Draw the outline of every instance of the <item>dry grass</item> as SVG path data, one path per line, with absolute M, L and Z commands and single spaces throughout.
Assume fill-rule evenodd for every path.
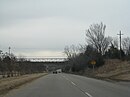
M 39 74 L 33 74 L 25 75 L 17 77 L 8 78 L 0 79 L 0 94 L 2 94 L 8 91 L 21 85 L 31 81 L 38 78 L 43 76 L 47 74 L 45 73 L 41 73 Z
M 107 78 L 118 80 L 123 80 L 130 81 L 130 62 L 126 61 L 122 61 L 117 59 L 112 59 L 114 60 L 106 60 L 105 65 L 101 67 L 96 70 L 95 70 L 94 74 L 96 77 Z

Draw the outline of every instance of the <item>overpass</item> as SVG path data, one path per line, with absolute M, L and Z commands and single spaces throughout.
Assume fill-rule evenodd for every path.
M 39 56 L 41 57 L 37 56 L 33 57 L 35 56 L 31 57 L 26 57 L 24 58 L 28 61 L 35 62 L 63 62 L 67 60 L 67 58 L 65 57 L 43 57 Z
M 26 57 L 25 59 L 28 61 L 30 61 L 34 63 L 35 64 L 44 64 L 42 65 L 46 66 L 46 70 L 49 71 L 51 71 L 59 69 L 63 69 L 65 65 L 65 61 L 68 59 L 65 57 L 38 57 L 34 56 L 36 57 Z
M 36 56 L 24 56 L 26 57 L 22 58 L 26 60 L 30 62 L 27 64 L 32 64 L 33 61 L 33 64 L 37 64 L 35 65 L 40 64 L 46 66 L 46 70 L 49 71 L 57 70 L 58 69 L 63 69 L 66 63 L 67 59 L 66 57 L 50 57 Z

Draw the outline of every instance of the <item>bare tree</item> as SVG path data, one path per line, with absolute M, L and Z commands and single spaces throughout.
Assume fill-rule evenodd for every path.
M 69 59 L 76 57 L 76 56 L 79 52 L 79 48 L 76 46 L 73 45 L 69 46 L 71 47 L 67 46 L 64 48 L 64 52 L 68 58 Z
M 113 37 L 111 42 L 114 47 L 118 49 L 118 38 L 114 37 Z
M 80 45 L 78 47 L 79 53 L 85 53 L 87 46 L 87 45 L 78 44 Z
M 122 47 L 125 52 L 127 55 L 130 54 L 130 37 L 126 37 L 128 38 L 123 38 L 122 43 Z
M 103 55 L 107 49 L 109 45 L 112 40 L 110 37 L 105 37 L 105 33 L 106 25 L 103 25 L 103 23 L 99 24 L 94 24 L 90 26 L 90 27 L 86 32 L 87 41 L 88 45 L 93 45 L 93 47 L 97 49 L 97 51 Z
M 68 46 L 65 46 L 64 51 L 64 52 L 68 58 L 68 59 L 71 58 L 72 55 L 71 54 L 70 50 Z
M 2 60 L 2 50 L 0 50 L 0 63 Z

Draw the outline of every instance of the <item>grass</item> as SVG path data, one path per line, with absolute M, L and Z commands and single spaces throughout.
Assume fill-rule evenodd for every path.
M 0 95 L 1 95 L 8 92 L 9 91 L 20 86 L 24 84 L 32 81 L 45 75 L 47 75 L 47 73 L 40 73 L 38 74 L 30 74 L 17 77 L 6 78 L 0 79 Z
M 105 61 L 105 65 L 103 65 L 103 66 L 99 68 L 94 71 L 93 75 L 96 77 L 107 79 L 109 79 L 121 81 L 130 81 L 130 62 L 126 61 L 122 61 L 117 59 L 113 59 L 111 60 L 107 60 Z

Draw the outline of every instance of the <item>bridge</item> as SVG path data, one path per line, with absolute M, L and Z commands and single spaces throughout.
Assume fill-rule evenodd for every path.
M 28 61 L 35 62 L 62 62 L 67 60 L 67 58 L 65 57 L 38 57 L 34 56 L 36 57 L 26 57 L 24 58 Z
M 34 57 L 30 56 L 32 57 L 27 57 L 27 55 L 25 59 L 28 61 L 34 62 L 34 64 L 42 64 L 47 67 L 46 68 L 47 71 L 51 71 L 59 69 L 63 69 L 65 65 L 65 61 L 68 59 L 65 57 L 43 57 L 39 56 L 41 57 L 35 56 L 36 57 L 32 56 Z

